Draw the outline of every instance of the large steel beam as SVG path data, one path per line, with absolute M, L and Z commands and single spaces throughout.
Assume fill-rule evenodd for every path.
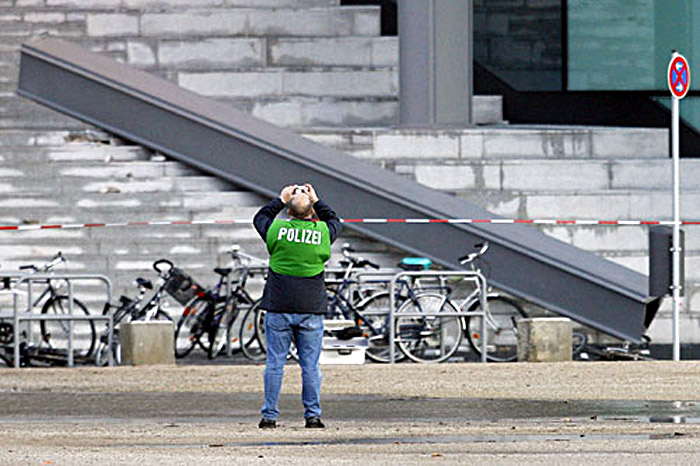
M 66 42 L 48 39 L 25 44 L 22 48 L 19 87 L 21 95 L 224 179 L 270 197 L 276 196 L 280 187 L 291 182 L 311 181 L 321 195 L 345 218 L 496 218 L 487 212 L 465 201 L 425 187 L 393 173 L 379 169 L 336 150 L 312 142 L 293 133 L 181 88 L 163 79 L 131 68 Z M 645 276 L 546 236 L 534 229 L 519 225 L 434 223 L 417 224 L 391 223 L 381 224 L 346 224 L 351 228 L 416 255 L 426 256 L 444 267 L 458 269 L 457 257 L 471 249 L 472 245 L 485 239 L 493 243 L 489 255 L 490 281 L 499 288 L 619 338 L 639 342 L 658 305 L 658 300 L 648 296 L 648 284 Z

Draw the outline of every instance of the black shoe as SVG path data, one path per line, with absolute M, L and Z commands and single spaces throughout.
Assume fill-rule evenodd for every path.
M 311 418 L 306 418 L 305 427 L 308 428 L 318 428 L 320 429 L 325 428 L 325 424 L 321 421 L 320 417 L 309 417 Z
M 276 422 L 275 420 L 271 420 L 262 418 L 258 426 L 261 429 L 273 429 L 277 427 Z

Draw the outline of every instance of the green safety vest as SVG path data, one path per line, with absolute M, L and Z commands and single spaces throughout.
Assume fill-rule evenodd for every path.
M 319 274 L 324 271 L 325 265 L 331 255 L 330 235 L 328 226 L 325 222 L 294 219 L 287 220 L 275 219 L 267 232 L 266 243 L 270 257 L 269 261 L 270 267 L 274 272 L 279 274 L 300 277 L 311 277 Z

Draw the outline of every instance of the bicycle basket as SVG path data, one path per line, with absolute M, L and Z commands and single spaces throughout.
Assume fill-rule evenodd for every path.
M 170 275 L 165 285 L 165 291 L 177 301 L 183 305 L 189 302 L 203 288 L 193 280 L 191 276 L 181 269 L 174 266 L 170 271 Z

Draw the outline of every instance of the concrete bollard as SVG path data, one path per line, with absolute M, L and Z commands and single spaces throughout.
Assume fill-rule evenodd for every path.
M 518 321 L 518 361 L 533 362 L 559 362 L 572 360 L 572 321 L 567 318 L 526 318 Z
M 167 364 L 175 364 L 174 347 L 174 327 L 171 321 L 135 321 L 120 325 L 119 335 L 121 346 L 121 360 L 123 365 L 144 365 Z

